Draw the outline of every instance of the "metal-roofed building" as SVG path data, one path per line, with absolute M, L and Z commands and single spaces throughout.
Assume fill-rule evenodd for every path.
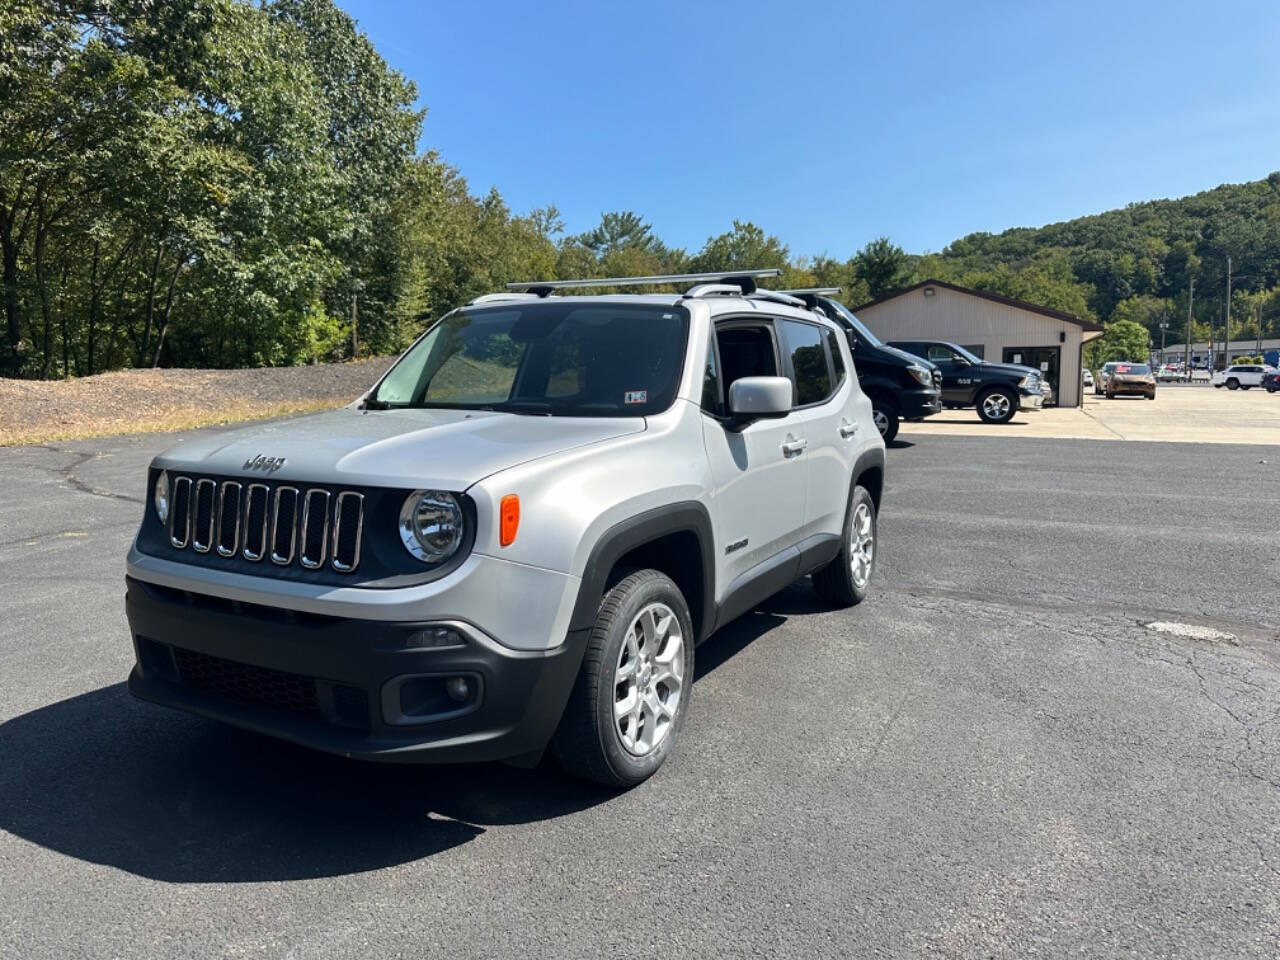
M 1022 301 L 937 280 L 927 280 L 855 308 L 854 312 L 882 341 L 932 339 L 957 343 L 987 361 L 1020 364 L 1037 368 L 1052 387 L 1058 406 L 1077 406 L 1082 403 L 1082 345 L 1101 336 L 1104 328 L 1074 315 Z

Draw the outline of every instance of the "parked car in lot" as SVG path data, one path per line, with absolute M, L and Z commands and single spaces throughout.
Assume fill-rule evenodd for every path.
M 1112 361 L 1104 364 L 1099 370 L 1095 380 L 1095 395 L 1100 396 L 1105 396 L 1108 382 L 1111 376 L 1117 367 L 1122 363 L 1118 361 Z
M 495 760 L 534 764 L 547 747 L 567 770 L 615 787 L 635 784 L 654 773 L 669 754 L 690 706 L 696 644 L 779 589 L 808 574 L 825 603 L 846 607 L 866 597 L 874 574 L 885 453 L 842 326 L 795 298 L 757 289 L 755 280 L 776 271 L 660 278 L 687 287 L 682 295 L 557 296 L 560 287 L 627 286 L 636 279 L 519 284 L 471 302 L 431 325 L 361 401 L 337 411 L 190 440 L 153 459 L 147 478 L 147 508 L 127 561 L 127 611 L 136 657 L 128 688 L 139 698 L 346 756 L 400 762 Z
M 1008 423 L 1019 410 L 1039 410 L 1044 402 L 1040 372 L 1034 368 L 1018 365 L 986 362 L 955 343 L 933 340 L 914 340 L 910 341 L 892 341 L 888 344 L 938 365 L 942 375 L 942 405 L 954 408 L 974 407 L 983 421 L 990 423 Z
M 1139 395 L 1154 400 L 1156 392 L 1156 379 L 1148 364 L 1138 364 L 1118 363 L 1108 374 L 1104 393 L 1109 399 L 1124 395 Z
M 810 309 L 818 309 L 843 328 L 853 352 L 859 383 L 863 391 L 871 400 L 875 425 L 886 444 L 896 438 L 901 420 L 919 420 L 941 411 L 942 374 L 936 365 L 911 354 L 884 344 L 846 307 L 833 297 L 841 292 L 838 287 L 785 290 L 781 292 L 802 299 Z
M 1214 372 L 1212 382 L 1215 388 L 1225 387 L 1230 390 L 1243 389 L 1247 390 L 1255 386 L 1261 386 L 1263 374 L 1267 372 L 1269 368 L 1260 364 L 1233 364 L 1224 370 Z
M 1266 389 L 1268 393 L 1274 393 L 1280 390 L 1280 370 L 1272 369 L 1263 374 L 1261 385 Z
M 1089 388 L 1094 386 L 1094 377 L 1092 371 L 1085 367 L 1082 372 L 1082 383 L 1085 388 Z
M 1156 376 L 1157 380 L 1161 382 L 1183 382 L 1187 380 L 1187 376 L 1180 366 L 1173 364 L 1164 364 L 1157 369 Z

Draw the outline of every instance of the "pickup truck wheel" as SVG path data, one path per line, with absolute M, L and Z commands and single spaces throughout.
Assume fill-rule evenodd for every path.
M 1007 390 L 1003 388 L 992 388 L 979 396 L 976 405 L 979 416 L 984 422 L 1000 424 L 1009 422 L 1013 417 L 1017 409 L 1016 398 Z
M 899 429 L 900 414 L 897 406 L 891 399 L 880 396 L 872 396 L 872 419 L 883 441 L 887 444 L 895 438 Z
M 875 504 L 869 492 L 862 486 L 854 485 L 846 515 L 840 553 L 827 565 L 813 574 L 812 579 L 816 591 L 822 600 L 835 607 L 849 607 L 867 598 L 869 583 L 875 567 L 877 524 Z
M 694 669 L 694 633 L 688 607 L 678 587 L 663 573 L 649 569 L 630 574 L 612 588 L 601 603 L 579 673 L 550 748 L 558 763 L 570 773 L 617 789 L 637 785 L 655 773 L 670 753 L 688 707 Z

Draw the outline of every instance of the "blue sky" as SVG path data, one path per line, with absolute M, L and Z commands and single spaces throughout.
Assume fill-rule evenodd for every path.
M 789 244 L 794 254 L 849 255 L 868 240 L 884 234 L 913 252 L 935 251 L 968 232 L 1047 223 L 1147 199 L 1187 195 L 1222 183 L 1257 179 L 1280 167 L 1280 8 L 1275 0 L 1252 2 L 947 2 L 845 3 L 787 2 L 513 3 L 338 0 L 359 22 L 389 62 L 416 82 L 427 117 L 422 143 L 460 168 L 478 194 L 495 185 L 518 213 L 554 202 L 573 233 L 595 225 L 602 210 L 633 209 L 648 219 L 665 242 L 695 250 L 738 218 L 754 221 Z

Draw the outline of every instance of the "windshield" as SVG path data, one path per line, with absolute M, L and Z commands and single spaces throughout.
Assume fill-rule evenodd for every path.
M 824 298 L 820 301 L 825 310 L 832 310 L 834 314 L 831 319 L 842 320 L 854 329 L 860 339 L 864 340 L 869 346 L 878 347 L 884 344 L 867 328 L 856 317 L 848 308 L 834 300 Z
M 1143 375 L 1151 373 L 1148 365 L 1142 364 L 1119 364 L 1114 371 L 1118 373 Z
M 412 346 L 380 383 L 369 404 L 376 407 L 434 407 L 582 417 L 641 416 L 661 412 L 673 403 L 683 365 L 688 315 L 683 308 L 663 305 L 579 303 L 558 301 L 498 306 L 449 314 Z

